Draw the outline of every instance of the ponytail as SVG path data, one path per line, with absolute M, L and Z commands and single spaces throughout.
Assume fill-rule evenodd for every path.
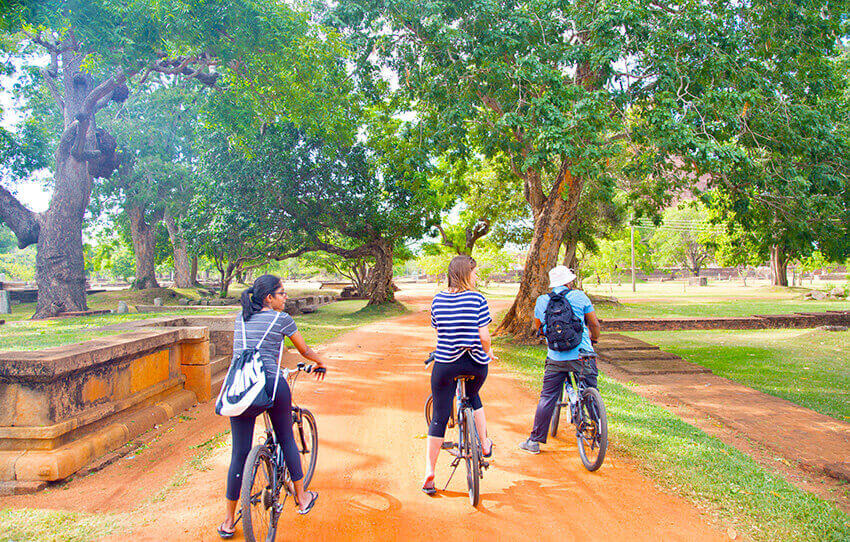
M 277 290 L 281 283 L 280 278 L 273 275 L 267 274 L 259 277 L 255 280 L 253 285 L 241 293 L 242 316 L 245 323 L 255 314 L 261 311 L 264 307 L 264 301 L 268 295 L 272 294 Z

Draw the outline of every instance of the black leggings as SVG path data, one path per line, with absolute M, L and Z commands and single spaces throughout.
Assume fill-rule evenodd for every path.
M 452 404 L 456 388 L 456 383 L 454 378 L 460 375 L 472 375 L 476 377 L 466 382 L 466 392 L 475 411 L 483 407 L 479 392 L 488 374 L 488 365 L 476 363 L 467 351 L 455 362 L 447 363 L 435 362 L 431 373 L 431 389 L 433 400 L 433 411 L 432 420 L 428 430 L 428 436 L 444 438 L 446 427 L 451 414 Z
M 286 379 L 282 375 L 279 379 L 274 404 L 268 411 L 275 434 L 283 449 L 284 461 L 293 481 L 301 480 L 303 476 L 299 452 L 292 432 L 291 393 Z M 232 435 L 232 448 L 231 461 L 228 473 L 226 489 L 226 499 L 233 501 L 238 500 L 240 495 L 244 465 L 248 454 L 252 446 L 255 420 L 256 416 L 252 415 L 243 415 L 230 418 Z M 274 387 L 275 375 L 266 373 L 266 380 L 267 390 L 271 391 Z

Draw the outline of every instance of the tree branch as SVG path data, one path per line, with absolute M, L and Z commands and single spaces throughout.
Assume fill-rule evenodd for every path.
M 436 226 L 441 235 L 443 240 L 442 243 L 443 245 L 453 249 L 457 250 L 457 248 L 452 240 L 448 236 L 440 223 L 437 223 Z
M 491 226 L 490 220 L 482 217 L 478 219 L 474 225 L 470 228 L 466 228 L 466 247 L 470 253 L 474 247 L 475 243 L 481 238 L 485 236 L 489 233 Z
M 38 215 L 34 213 L 22 205 L 13 194 L 0 185 L 0 218 L 15 234 L 18 241 L 19 248 L 24 248 L 37 242 L 39 236 L 40 226 Z
M 92 159 L 92 156 L 85 153 L 85 147 L 87 132 L 97 107 L 103 99 L 110 96 L 117 86 L 125 82 L 126 78 L 123 72 L 119 72 L 100 84 L 87 95 L 84 101 L 80 112 L 76 116 L 77 123 L 76 138 L 70 154 L 78 161 L 83 162 Z

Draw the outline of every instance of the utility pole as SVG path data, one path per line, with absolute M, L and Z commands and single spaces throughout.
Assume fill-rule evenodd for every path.
M 634 235 L 634 224 L 630 225 L 631 243 L 631 269 L 632 287 L 632 291 L 636 293 L 636 281 L 635 258 Z

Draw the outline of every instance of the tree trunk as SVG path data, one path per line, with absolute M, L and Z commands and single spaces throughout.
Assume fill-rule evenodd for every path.
M 220 288 L 219 297 L 223 299 L 227 297 L 229 286 L 234 278 L 234 271 L 238 271 L 236 263 L 228 262 L 224 269 L 220 268 L 221 277 L 220 280 Z
M 531 205 L 534 218 L 534 230 L 523 273 L 518 294 L 497 330 L 497 334 L 508 333 L 521 340 L 532 340 L 537 335 L 532 326 L 534 308 L 537 297 L 549 290 L 548 271 L 557 264 L 558 252 L 565 234 L 574 216 L 581 192 L 582 180 L 572 177 L 564 164 L 560 174 L 564 179 L 560 190 L 555 190 L 537 206 Z M 567 198 L 562 196 L 565 185 L 569 187 Z
M 395 301 L 394 296 L 392 280 L 393 276 L 393 247 L 391 242 L 383 239 L 375 244 L 374 252 L 375 263 L 370 272 L 367 288 L 369 297 L 367 305 L 376 305 Z
M 579 264 L 576 254 L 577 244 L 578 243 L 577 239 L 570 238 L 566 238 L 563 244 L 565 247 L 565 253 L 562 262 L 562 264 L 577 273 L 577 269 Z
M 191 260 L 190 277 L 190 283 L 192 286 L 199 285 L 197 277 L 198 269 L 198 256 L 194 255 Z
M 83 111 L 85 99 L 93 89 L 92 80 L 86 76 L 77 78 L 82 60 L 67 52 L 63 55 L 64 126 L 70 138 L 63 137 L 55 151 L 56 171 L 54 189 L 48 210 L 41 216 L 37 246 L 36 265 L 38 294 L 36 310 L 33 318 L 53 317 L 62 312 L 87 310 L 85 285 L 82 234 L 84 214 L 90 198 L 93 184 L 87 162 L 73 157 L 72 150 L 77 137 L 83 137 L 87 140 L 93 139 L 96 127 L 92 117 L 86 126 L 87 134 L 68 133 L 68 129 L 76 120 L 76 116 Z
M 166 212 L 164 216 L 164 221 L 166 225 L 173 248 L 173 255 L 175 271 L 174 282 L 174 287 L 181 288 L 190 288 L 194 286 L 194 277 L 195 273 L 192 272 L 192 263 L 189 258 L 185 236 L 182 228 L 170 212 Z M 198 264 L 196 258 L 194 264 Z
M 130 230 L 133 243 L 136 266 L 136 275 L 131 288 L 139 290 L 159 287 L 155 274 L 156 223 L 150 224 L 145 220 L 145 208 L 138 205 L 130 205 L 126 210 L 130 223 Z
M 775 244 L 770 247 L 770 263 L 773 285 L 778 286 L 788 286 L 787 271 L 787 265 L 789 258 L 784 249 Z
M 71 156 L 69 150 L 60 147 L 56 153 L 56 183 L 48 210 L 42 215 L 37 245 L 36 264 L 38 293 L 36 310 L 33 318 L 43 318 L 55 316 L 62 312 L 87 310 L 82 238 L 83 218 L 92 191 L 92 179 L 88 172 L 87 163 L 78 161 Z
M 111 78 L 96 86 L 91 77 L 79 71 L 85 56 L 71 48 L 53 51 L 52 55 L 54 71 L 44 70 L 46 80 L 56 103 L 63 115 L 64 129 L 55 152 L 56 169 L 53 194 L 47 211 L 38 217 L 36 266 L 38 294 L 36 310 L 33 318 L 43 318 L 57 315 L 63 311 L 87 311 L 82 237 L 83 221 L 93 187 L 92 176 L 109 177 L 117 165 L 114 141 L 105 131 L 96 129 L 95 113 L 111 99 L 118 84 L 123 84 L 124 77 Z M 28 234 L 19 239 L 19 244 L 31 244 L 36 230 L 26 220 L 16 225 L 16 235 L 25 230 Z M 57 60 L 62 57 L 62 68 L 60 73 Z

